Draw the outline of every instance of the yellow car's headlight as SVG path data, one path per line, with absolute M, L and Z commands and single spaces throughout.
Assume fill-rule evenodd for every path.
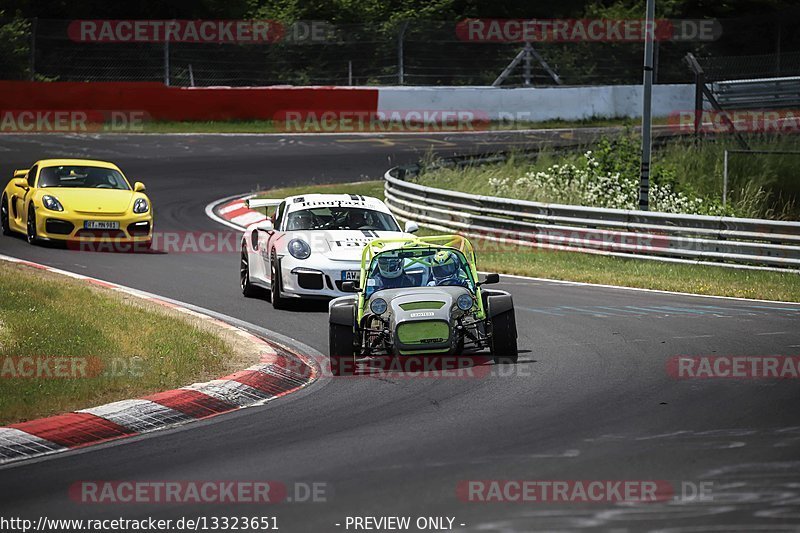
M 63 211 L 64 209 L 62 205 L 57 198 L 50 195 L 44 195 L 42 198 L 42 202 L 45 208 L 49 210 L 56 211 Z
M 149 208 L 149 205 L 146 199 L 142 198 L 135 199 L 133 210 L 134 213 L 140 214 L 148 212 Z

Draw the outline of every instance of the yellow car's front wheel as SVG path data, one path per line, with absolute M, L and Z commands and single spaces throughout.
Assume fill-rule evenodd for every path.
M 2 235 L 10 235 L 11 233 L 9 219 L 9 209 L 8 200 L 4 194 L 0 203 L 0 225 L 2 228 Z
M 35 209 L 32 203 L 29 207 L 27 217 L 27 229 L 26 234 L 27 240 L 29 244 L 36 244 L 38 240 L 38 237 L 36 225 L 36 218 Z

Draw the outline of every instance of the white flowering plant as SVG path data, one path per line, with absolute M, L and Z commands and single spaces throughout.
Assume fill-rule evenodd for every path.
M 624 209 L 636 209 L 638 205 L 639 177 L 639 156 L 638 149 L 630 138 L 625 137 L 612 141 L 603 138 L 594 149 L 587 151 L 574 162 L 556 163 L 542 170 L 530 170 L 518 178 L 490 177 L 488 183 L 491 194 L 545 202 L 575 204 L 596 207 Z M 703 198 L 689 192 L 677 190 L 675 171 L 654 165 L 651 176 L 650 195 L 650 208 L 655 211 L 673 213 L 723 215 L 732 213 L 717 200 Z

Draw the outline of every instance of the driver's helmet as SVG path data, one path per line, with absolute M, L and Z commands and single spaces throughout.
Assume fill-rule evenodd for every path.
M 291 227 L 288 229 L 295 230 L 302 230 L 311 228 L 312 216 L 307 210 L 302 210 L 304 211 L 299 211 L 293 214 L 291 218 Z
M 358 229 L 364 226 L 369 225 L 369 221 L 366 212 L 362 210 L 350 210 L 348 213 L 348 225 L 353 229 Z
M 387 279 L 394 279 L 400 277 L 403 272 L 403 259 L 401 258 L 386 256 L 378 257 L 378 269 L 381 276 Z
M 450 251 L 446 250 L 442 250 L 435 253 L 432 263 L 432 272 L 437 283 L 454 278 L 457 274 L 459 270 L 459 266 L 456 256 Z

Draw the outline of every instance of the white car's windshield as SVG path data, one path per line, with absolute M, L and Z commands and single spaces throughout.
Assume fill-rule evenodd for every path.
M 88 166 L 60 166 L 42 168 L 39 175 L 38 188 L 68 187 L 73 188 L 86 188 L 130 190 L 130 186 L 119 171 L 107 168 Z
M 294 211 L 289 213 L 286 227 L 287 231 L 304 230 L 364 230 L 401 231 L 391 214 L 364 208 L 344 207 L 319 207 Z
M 404 249 L 380 253 L 373 258 L 367 272 L 365 294 L 368 298 L 374 292 L 385 289 L 393 288 L 437 286 L 464 286 L 474 293 L 475 287 L 469 265 L 461 252 L 453 249 L 432 248 L 412 250 Z

